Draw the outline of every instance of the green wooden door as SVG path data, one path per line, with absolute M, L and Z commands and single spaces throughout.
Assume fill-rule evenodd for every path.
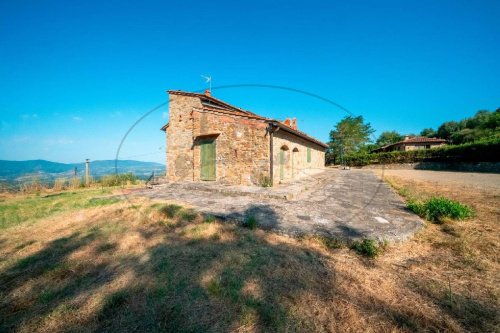
M 280 180 L 283 180 L 284 178 L 284 172 L 285 156 L 285 152 L 282 148 L 282 150 L 280 150 Z
M 205 140 L 200 143 L 201 153 L 201 180 L 213 181 L 216 180 L 216 149 L 215 140 Z

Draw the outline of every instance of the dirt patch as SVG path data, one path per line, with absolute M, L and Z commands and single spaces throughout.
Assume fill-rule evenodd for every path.
M 441 171 L 413 170 L 409 170 L 377 169 L 379 170 L 372 170 L 379 175 L 383 174 L 387 177 L 399 177 L 403 179 L 411 179 L 426 182 L 425 186 L 428 188 L 431 186 L 438 187 L 445 184 L 462 189 L 470 187 L 487 188 L 500 191 L 500 174 L 486 173 L 463 172 Z

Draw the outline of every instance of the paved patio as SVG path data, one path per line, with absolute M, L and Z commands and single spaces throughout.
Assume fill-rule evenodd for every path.
M 246 216 L 252 215 L 256 217 L 260 227 L 289 235 L 301 235 L 312 234 L 350 239 L 369 238 L 392 241 L 401 241 L 412 235 L 423 226 L 423 221 L 415 215 L 407 211 L 401 199 L 371 170 L 346 170 L 328 169 L 323 173 L 313 176 L 309 180 L 270 189 L 245 187 L 225 186 L 209 183 L 182 183 L 166 184 L 155 188 L 134 192 L 132 195 L 190 205 L 203 214 L 209 214 L 227 220 L 243 221 Z

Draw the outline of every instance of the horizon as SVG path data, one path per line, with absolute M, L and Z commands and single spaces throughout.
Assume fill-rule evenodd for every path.
M 0 161 L 15 162 L 29 162 L 38 161 L 51 162 L 63 164 L 85 164 L 85 159 L 81 162 L 61 162 L 53 160 L 39 159 L 19 160 L 10 160 L 0 159 Z M 134 160 L 124 159 L 126 160 L 121 159 L 116 161 L 121 162 L 125 162 L 129 161 L 133 162 L 150 163 L 156 163 L 165 166 L 165 163 L 150 161 Z M 95 162 L 114 161 L 116 160 L 114 159 L 100 159 L 98 160 L 89 160 L 89 163 Z
M 168 105 L 163 105 L 130 130 L 134 123 L 147 112 L 168 101 L 166 90 L 202 91 L 208 87 L 201 75 L 212 75 L 213 96 L 235 106 L 275 119 L 297 117 L 299 129 L 324 142 L 328 142 L 329 131 L 348 113 L 323 101 L 289 91 L 260 87 L 222 87 L 230 85 L 254 84 L 282 86 L 315 94 L 335 102 L 371 124 L 377 137 L 383 131 L 396 130 L 402 134 L 417 133 L 428 126 L 435 129 L 443 122 L 471 117 L 479 110 L 493 111 L 499 107 L 500 65 L 498 61 L 500 28 L 497 19 L 500 14 L 500 2 L 487 0 L 475 2 L 383 1 L 375 3 L 362 1 L 321 3 L 281 2 L 274 3 L 254 2 L 242 12 L 238 5 L 229 1 L 167 4 L 159 2 L 102 3 L 91 1 L 82 4 L 68 3 L 62 6 L 57 2 L 0 4 L 0 36 L 4 42 L 0 54 L 0 87 L 3 93 L 0 97 L 0 157 L 5 160 L 43 160 L 71 163 L 76 160 L 113 160 L 120 146 L 119 160 L 132 160 L 165 164 L 165 133 L 159 130 L 167 121 Z

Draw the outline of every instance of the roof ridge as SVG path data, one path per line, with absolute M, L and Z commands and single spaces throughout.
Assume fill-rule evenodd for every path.
M 178 90 L 167 90 L 168 93 L 171 94 L 194 96 L 207 99 L 223 105 L 231 109 L 237 110 L 238 111 L 252 114 L 252 112 L 243 109 L 232 105 L 228 103 L 216 98 L 212 96 L 209 96 L 205 94 L 201 93 L 197 93 L 189 92 Z

